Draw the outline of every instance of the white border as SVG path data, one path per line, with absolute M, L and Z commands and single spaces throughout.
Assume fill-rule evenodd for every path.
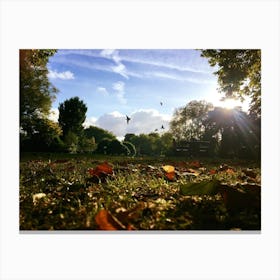
M 279 260 L 279 130 L 279 2 L 270 0 L 250 1 L 102 1 L 7 1 L 1 1 L 1 97 L 0 101 L 1 141 L 1 175 L 1 200 L 0 279 L 6 279 L 174 279 L 280 279 Z M 19 234 L 18 227 L 18 88 L 18 52 L 19 48 L 224 48 L 262 48 L 262 79 L 263 83 L 262 128 L 263 133 L 262 144 L 262 234 L 131 234 L 65 234 L 49 235 Z

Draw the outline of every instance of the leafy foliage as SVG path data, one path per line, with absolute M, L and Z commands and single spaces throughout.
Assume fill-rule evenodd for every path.
M 86 118 L 87 107 L 82 100 L 81 101 L 78 97 L 74 97 L 65 101 L 59 105 L 59 118 L 58 120 L 61 127 L 63 131 L 63 136 L 67 136 L 67 133 L 71 132 L 77 135 L 78 135 L 82 134 L 83 130 L 83 126 L 82 125 L 84 122 Z
M 37 142 L 38 137 L 44 140 L 48 143 L 50 138 L 52 138 L 54 131 L 57 131 L 53 124 L 46 119 L 51 106 L 51 102 L 53 101 L 58 90 L 51 84 L 48 78 L 48 73 L 47 64 L 50 56 L 54 55 L 56 51 L 47 49 L 43 50 L 24 49 L 19 51 L 20 67 L 20 118 L 21 140 L 22 147 L 31 147 L 30 143 Z M 22 141 L 25 141 L 24 145 Z M 29 141 L 28 145 L 26 141 Z M 43 135 L 38 135 L 39 134 L 45 134 Z
M 96 143 L 99 144 L 104 138 L 109 139 L 113 140 L 117 138 L 110 132 L 101 128 L 94 126 L 90 126 L 84 130 L 84 134 L 86 138 L 92 138 L 94 137 Z
M 207 112 L 214 108 L 212 104 L 205 101 L 199 101 L 193 100 L 187 104 L 187 105 L 177 109 L 174 114 L 170 123 L 170 128 L 171 132 L 176 140 L 192 140 L 196 139 L 197 140 L 201 139 L 204 133 L 205 129 L 204 125 L 204 121 L 207 117 Z
M 240 98 L 242 101 L 245 95 L 251 97 L 250 111 L 253 116 L 260 117 L 261 111 L 261 50 L 255 49 L 248 49 L 244 50 L 240 49 L 234 50 L 202 50 L 202 56 L 207 58 L 211 66 L 217 66 L 218 70 L 214 73 L 217 75 L 220 88 L 220 92 L 224 93 L 226 98 Z

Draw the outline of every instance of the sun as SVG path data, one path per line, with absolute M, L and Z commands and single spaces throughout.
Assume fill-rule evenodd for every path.
M 220 101 L 222 102 L 220 103 L 222 107 L 228 109 L 232 109 L 238 106 L 242 106 L 242 104 L 239 100 L 231 99 L 225 99 L 224 101 Z

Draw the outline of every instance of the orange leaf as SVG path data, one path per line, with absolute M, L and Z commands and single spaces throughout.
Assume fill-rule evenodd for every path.
M 113 170 L 111 166 L 106 162 L 104 162 L 104 163 L 97 166 L 96 169 L 100 172 L 102 172 L 106 174 L 112 174 L 113 172 Z
M 110 212 L 104 209 L 102 209 L 97 213 L 95 217 L 95 221 L 100 229 L 103 230 L 119 230 L 124 229 L 124 227 L 115 217 L 114 218 Z
M 99 165 L 95 168 L 92 168 L 88 169 L 88 171 L 91 176 L 95 176 L 100 177 L 100 175 L 108 175 L 113 173 L 113 168 L 107 163 L 105 162 Z
M 229 174 L 234 174 L 236 172 L 231 168 L 229 168 L 225 171 Z
M 197 168 L 201 167 L 201 163 L 198 161 L 194 161 L 189 164 L 192 168 L 193 167 Z
M 175 179 L 175 172 L 168 172 L 170 173 L 166 173 L 165 176 L 167 179 L 171 181 Z
M 217 173 L 217 171 L 213 169 L 212 168 L 209 172 L 209 174 L 213 175 Z

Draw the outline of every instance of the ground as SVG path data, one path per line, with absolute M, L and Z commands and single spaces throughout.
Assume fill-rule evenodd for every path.
M 20 157 L 20 216 L 19 225 L 21 230 L 261 230 L 261 217 L 260 197 L 261 189 L 261 174 L 259 164 L 255 162 L 235 160 L 140 157 L 135 158 L 88 155 L 25 154 Z

